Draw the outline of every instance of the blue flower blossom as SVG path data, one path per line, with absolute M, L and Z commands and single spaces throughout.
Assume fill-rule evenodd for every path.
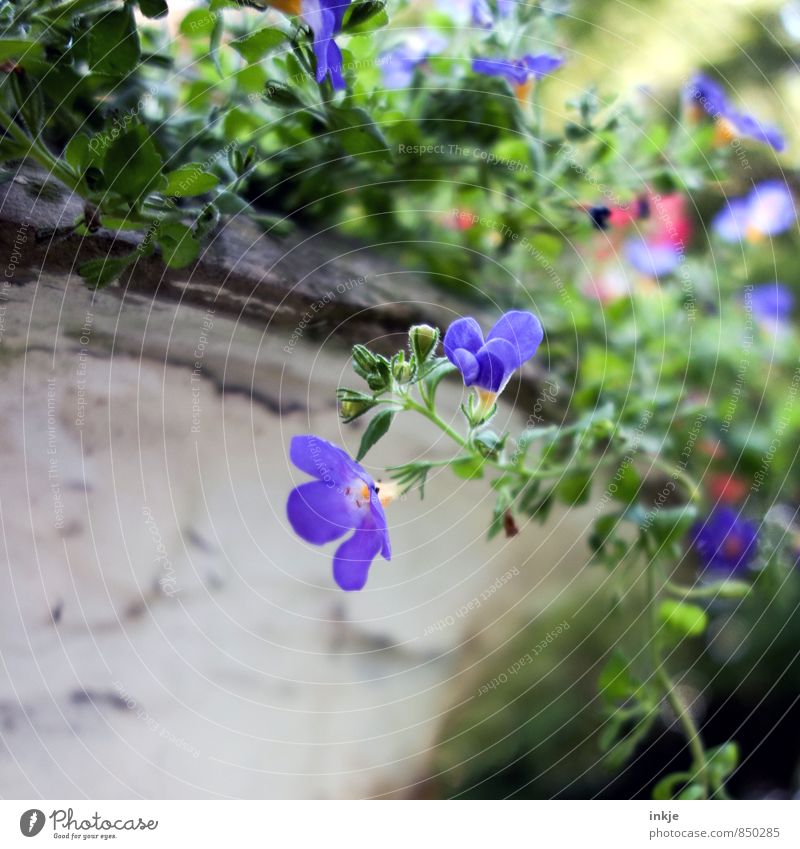
M 532 55 L 528 54 L 520 59 L 510 59 L 501 57 L 489 58 L 477 58 L 473 60 L 472 67 L 474 72 L 492 76 L 500 76 L 504 78 L 514 87 L 523 86 L 533 79 L 537 80 L 561 67 L 565 63 L 562 58 L 547 54 Z
M 446 39 L 436 32 L 425 29 L 416 31 L 406 38 L 406 42 L 381 55 L 381 62 L 383 83 L 386 88 L 393 89 L 406 88 L 412 83 L 416 69 L 426 61 L 429 57 L 442 51 L 447 45 Z
M 696 74 L 684 89 L 683 96 L 684 105 L 690 110 L 706 114 L 718 123 L 723 138 L 728 141 L 740 135 L 768 145 L 779 152 L 785 148 L 785 140 L 777 128 L 760 122 L 753 116 L 733 108 L 729 103 L 723 87 L 716 81 L 703 74 Z
M 338 547 L 334 555 L 333 574 L 337 584 L 345 591 L 361 590 L 366 582 L 369 569 L 375 557 L 380 554 L 387 560 L 391 560 L 391 548 L 383 505 L 389 499 L 379 496 L 380 490 L 368 473 L 343 450 L 318 436 L 305 435 L 293 437 L 289 455 L 295 466 L 316 479 L 296 487 L 290 494 L 287 503 L 287 516 L 294 531 L 307 542 L 320 546 L 338 539 L 353 529 L 353 534 Z
M 489 29 L 493 27 L 494 19 L 491 8 L 487 0 L 471 0 L 471 21 L 473 25 L 482 28 Z
M 767 331 L 775 334 L 788 324 L 794 304 L 794 295 L 788 287 L 778 282 L 753 286 L 746 295 L 745 299 L 758 323 Z
M 695 523 L 690 532 L 690 536 L 693 548 L 704 566 L 709 569 L 732 574 L 746 569 L 756 556 L 758 531 L 755 525 L 728 505 L 715 508 L 708 517 Z
M 626 240 L 624 247 L 624 253 L 627 260 L 635 270 L 644 275 L 657 279 L 671 274 L 680 266 L 682 259 L 682 253 L 671 243 L 652 243 L 640 238 Z
M 314 37 L 313 48 L 316 60 L 316 80 L 319 84 L 328 76 L 335 91 L 347 88 L 342 72 L 343 59 L 341 51 L 333 38 L 341 32 L 345 13 L 352 0 L 266 0 L 267 4 L 287 14 L 298 16 L 311 28 Z
M 510 311 L 502 316 L 488 334 L 485 340 L 481 329 L 475 318 L 462 318 L 452 323 L 445 334 L 443 346 L 446 356 L 461 372 L 465 386 L 476 387 L 484 410 L 488 410 L 516 370 L 535 354 L 543 338 L 543 328 L 538 318 L 531 313 L 522 311 Z
M 765 237 L 777 235 L 784 232 L 794 225 L 797 215 L 794 199 L 787 185 L 781 181 L 773 180 L 757 184 L 748 196 L 730 200 L 727 204 L 712 220 L 712 230 L 726 242 L 736 242 L 746 239 L 750 241 L 759 241 Z

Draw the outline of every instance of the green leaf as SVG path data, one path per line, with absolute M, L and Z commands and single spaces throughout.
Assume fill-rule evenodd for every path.
M 443 378 L 457 369 L 446 357 L 442 357 L 431 360 L 426 368 L 422 382 L 427 399 L 433 404 L 437 389 Z
M 602 552 L 609 542 L 614 530 L 616 529 L 620 520 L 620 513 L 612 513 L 600 516 L 595 522 L 589 538 L 589 544 L 593 551 L 597 553 Z
M 146 127 L 138 125 L 120 136 L 110 145 L 104 157 L 102 169 L 110 191 L 115 192 L 131 201 L 136 201 L 142 196 L 160 187 L 163 181 L 162 172 L 162 159 Z
M 697 507 L 691 503 L 680 507 L 658 509 L 645 511 L 644 515 L 643 524 L 660 547 L 665 546 L 677 541 L 685 535 L 697 517 Z
M 216 176 L 202 170 L 202 166 L 195 163 L 190 163 L 166 174 L 167 183 L 163 194 L 174 197 L 189 197 L 203 194 L 216 186 L 219 181 Z
M 602 697 L 608 702 L 612 704 L 625 701 L 637 692 L 639 683 L 630 671 L 629 663 L 621 652 L 615 650 L 601 671 L 598 682 L 598 686 Z
M 388 431 L 394 417 L 394 412 L 389 410 L 384 410 L 377 414 L 369 423 L 362 437 L 356 460 L 360 461 L 367 453 Z
M 483 476 L 484 458 L 476 456 L 472 457 L 466 457 L 450 463 L 450 467 L 455 474 L 460 478 L 468 480 L 481 478 Z
M 20 64 L 24 66 L 26 60 L 30 60 L 39 58 L 43 51 L 43 44 L 37 41 L 21 39 L 12 39 L 0 38 L 0 61 L 5 61 L 11 59 L 18 60 Z
M 564 474 L 559 481 L 556 488 L 557 495 L 566 503 L 573 506 L 585 503 L 589 499 L 591 492 L 591 472 L 569 472 Z
M 689 773 L 680 772 L 671 774 L 660 780 L 654 787 L 652 793 L 653 800 L 670 800 L 674 798 L 678 787 L 683 787 L 691 777 Z
M 247 61 L 251 63 L 257 62 L 289 40 L 288 34 L 278 28 L 270 27 L 265 27 L 231 42 L 231 46 Z
M 205 9 L 196 9 L 189 12 L 182 20 L 179 27 L 180 34 L 190 38 L 196 38 L 210 36 L 213 31 L 217 15 L 212 13 Z
M 627 505 L 633 503 L 639 495 L 641 484 L 641 478 L 631 462 L 626 462 L 618 471 L 609 485 L 613 492 L 613 497 L 617 500 Z
M 680 601 L 666 600 L 661 603 L 658 610 L 659 619 L 670 629 L 681 636 L 694 637 L 702 635 L 708 626 L 708 616 L 704 609 L 699 606 Z
M 362 0 L 351 5 L 345 18 L 342 30 L 349 33 L 369 31 L 389 23 L 385 0 Z
M 166 0 L 138 0 L 138 4 L 141 11 L 144 16 L 151 19 L 157 19 L 163 17 L 168 14 L 168 6 Z
M 713 785 L 717 788 L 722 786 L 738 765 L 740 760 L 740 752 L 736 741 L 730 741 L 722 745 L 708 751 L 707 756 L 709 776 Z
M 390 148 L 385 138 L 370 116 L 364 109 L 357 107 L 339 107 L 329 106 L 328 115 L 334 131 L 333 136 L 339 143 L 347 154 L 358 157 L 372 155 L 387 159 L 391 158 Z
M 191 228 L 178 221 L 165 221 L 159 224 L 157 236 L 165 263 L 171 268 L 178 269 L 188 266 L 198 257 L 200 249 L 200 244 Z
M 89 68 L 99 74 L 118 77 L 127 75 L 138 65 L 140 58 L 140 44 L 132 7 L 127 7 L 107 13 L 97 20 L 89 29 L 88 42 Z
M 90 260 L 79 267 L 79 273 L 89 287 L 97 289 L 104 287 L 117 279 L 139 255 L 135 252 L 123 257 L 107 257 Z

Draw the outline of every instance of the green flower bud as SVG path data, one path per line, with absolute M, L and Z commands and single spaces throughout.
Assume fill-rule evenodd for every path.
M 439 329 L 426 325 L 415 325 L 409 331 L 409 347 L 416 360 L 418 367 L 423 364 L 434 354 L 439 341 L 440 333 Z
M 353 347 L 352 351 L 352 355 L 354 363 L 354 370 L 362 377 L 367 378 L 376 368 L 378 361 L 377 357 L 365 346 L 358 344 Z
M 373 408 L 377 402 L 372 397 L 356 391 L 344 388 L 340 388 L 337 392 L 340 416 L 345 423 L 351 422 Z
M 406 362 L 404 352 L 400 350 L 392 359 L 392 374 L 397 383 L 404 384 L 410 381 L 415 373 L 410 362 Z
M 502 445 L 502 440 L 494 431 L 488 430 L 484 430 L 473 436 L 473 442 L 475 447 L 482 456 L 488 458 L 495 458 Z

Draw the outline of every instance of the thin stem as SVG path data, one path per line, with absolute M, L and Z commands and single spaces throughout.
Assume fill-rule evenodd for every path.
M 449 425 L 434 411 L 418 403 L 411 398 L 407 396 L 402 400 L 407 409 L 414 410 L 425 417 L 450 437 L 462 447 L 466 448 L 468 444 L 467 440 L 458 433 Z
M 656 569 L 654 560 L 646 548 L 648 560 L 646 564 L 649 623 L 649 646 L 656 679 L 663 690 L 666 698 L 682 727 L 692 754 L 693 768 L 703 787 L 705 799 L 709 797 L 708 763 L 699 730 L 688 708 L 667 671 L 659 647 L 657 635 L 659 628 L 657 605 Z
M 683 470 L 677 467 L 672 466 L 666 461 L 656 456 L 651 456 L 652 465 L 668 474 L 672 478 L 681 482 L 687 490 L 691 501 L 698 503 L 701 499 L 701 492 L 699 484 L 687 473 Z
M 47 149 L 42 143 L 35 139 L 30 138 L 26 132 L 16 124 L 12 117 L 0 107 L 0 122 L 8 133 L 20 144 L 27 147 L 26 154 L 47 170 L 56 176 L 71 189 L 76 190 L 78 184 L 73 176 Z

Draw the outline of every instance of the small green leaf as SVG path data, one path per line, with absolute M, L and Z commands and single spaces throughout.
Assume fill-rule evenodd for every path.
M 290 37 L 283 31 L 273 27 L 265 27 L 231 42 L 230 46 L 234 49 L 247 61 L 251 63 L 257 62 L 287 42 Z
M 639 494 L 641 483 L 641 478 L 631 462 L 626 462 L 618 471 L 612 480 L 609 485 L 609 490 L 613 492 L 613 496 L 616 500 L 626 504 L 630 504 L 634 502 Z
M 475 456 L 462 458 L 450 463 L 450 467 L 455 474 L 460 478 L 468 480 L 481 478 L 483 476 L 484 458 Z
M 39 58 L 43 51 L 43 44 L 33 40 L 0 38 L 0 61 L 5 61 L 11 59 L 17 60 L 24 66 L 26 60 L 30 60 Z
M 666 627 L 683 636 L 694 637 L 702 635 L 706 630 L 708 623 L 708 616 L 704 609 L 696 605 L 678 601 L 666 600 L 661 603 L 658 610 L 659 617 Z
M 391 158 L 390 148 L 385 138 L 367 111 L 358 107 L 338 107 L 330 106 L 327 111 L 334 131 L 333 135 L 348 155 L 355 156 L 375 155 L 383 158 Z
M 559 481 L 556 488 L 556 492 L 559 498 L 567 504 L 574 506 L 585 503 L 589 499 L 591 492 L 591 472 L 569 472 L 564 474 Z
M 178 269 L 188 266 L 199 256 L 200 245 L 191 228 L 177 221 L 165 221 L 159 224 L 157 238 L 162 250 L 164 261 L 171 268 Z
M 96 289 L 104 287 L 117 279 L 139 255 L 135 252 L 123 257 L 107 257 L 90 260 L 79 267 L 79 273 L 89 287 Z
M 740 758 L 739 747 L 735 741 L 731 741 L 708 751 L 707 756 L 709 775 L 714 787 L 721 787 L 738 766 Z
M 216 176 L 202 170 L 202 165 L 191 163 L 166 174 L 167 184 L 164 190 L 165 195 L 177 197 L 189 197 L 203 194 L 216 186 L 219 181 Z
M 377 414 L 369 423 L 362 437 L 356 460 L 360 461 L 367 453 L 388 431 L 394 417 L 394 412 L 389 410 L 384 410 Z
M 676 793 L 677 788 L 684 786 L 691 776 L 687 773 L 680 772 L 671 774 L 660 780 L 654 787 L 652 793 L 653 800 L 670 800 L 674 798 Z
M 680 507 L 671 508 L 653 509 L 644 512 L 643 524 L 660 547 L 665 546 L 677 541 L 686 534 L 698 515 L 696 505 L 688 504 Z
M 182 20 L 179 27 L 180 34 L 190 38 L 196 38 L 209 36 L 212 34 L 217 15 L 213 14 L 205 9 L 194 9 L 187 14 Z
M 427 364 L 422 381 L 426 397 L 433 405 L 437 389 L 443 378 L 457 369 L 445 356 L 431 361 Z
M 608 702 L 614 704 L 624 701 L 632 696 L 637 691 L 639 683 L 631 673 L 627 659 L 618 651 L 614 651 L 600 673 L 598 684 L 601 695 Z
M 343 26 L 343 30 L 349 33 L 369 31 L 387 24 L 389 19 L 386 10 L 386 0 L 362 0 L 351 5 L 345 18 Z
M 110 190 L 134 202 L 147 193 L 160 187 L 163 180 L 161 172 L 162 159 L 146 127 L 139 125 L 131 129 L 116 139 L 107 149 L 103 162 L 103 172 Z
M 90 27 L 88 37 L 88 53 L 90 69 L 99 74 L 118 77 L 127 75 L 138 65 L 140 58 L 140 44 L 132 7 L 127 5 L 121 9 L 109 12 L 101 17 Z
M 141 11 L 144 16 L 151 19 L 157 19 L 163 17 L 168 14 L 168 6 L 166 0 L 138 0 L 138 4 Z

